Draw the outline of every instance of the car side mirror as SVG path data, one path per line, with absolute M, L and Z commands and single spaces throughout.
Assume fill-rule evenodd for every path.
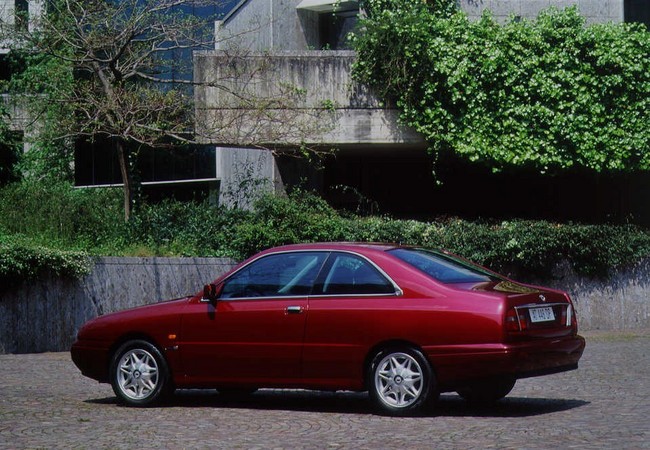
M 217 285 L 212 283 L 204 286 L 202 301 L 211 302 L 215 302 L 219 297 L 221 293 L 222 288 L 222 284 Z

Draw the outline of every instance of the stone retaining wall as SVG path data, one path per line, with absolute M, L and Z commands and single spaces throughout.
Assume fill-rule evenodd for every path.
M 101 314 L 195 293 L 234 265 L 233 260 L 216 258 L 119 258 L 107 257 L 97 259 L 92 273 L 81 280 L 65 280 L 49 277 L 32 282 L 18 289 L 0 292 L 0 353 L 24 353 L 68 350 L 80 326 L 86 321 Z M 615 271 L 606 280 L 594 279 L 578 276 L 564 266 L 558 269 L 554 280 L 539 281 L 540 284 L 568 291 L 576 304 L 581 330 L 631 330 L 650 329 L 650 257 L 635 266 Z
M 633 266 L 616 270 L 605 279 L 595 279 L 577 275 L 567 268 L 561 266 L 557 272 L 555 280 L 541 281 L 543 285 L 566 291 L 570 294 L 578 312 L 579 328 L 585 330 L 621 331 L 626 330 L 650 330 L 650 257 Z
M 68 350 L 80 326 L 88 320 L 99 315 L 150 303 L 194 294 L 234 265 L 234 261 L 220 258 L 129 258 L 103 257 L 96 260 L 92 273 L 80 280 L 70 280 L 48 277 L 31 282 L 16 290 L 0 291 L 0 353 L 24 353 Z

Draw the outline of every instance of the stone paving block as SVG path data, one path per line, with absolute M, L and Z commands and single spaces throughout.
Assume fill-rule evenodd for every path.
M 454 394 L 444 394 L 435 407 L 416 417 L 395 418 L 376 415 L 365 393 L 264 390 L 242 399 L 223 399 L 215 390 L 179 391 L 168 404 L 153 408 L 131 408 L 118 405 L 110 387 L 83 377 L 72 364 L 67 353 L 50 353 L 19 355 L 0 355 L 0 449 L 46 448 L 51 449 L 127 449 L 140 448 L 199 449 L 264 449 L 269 448 L 292 449 L 433 449 L 503 448 L 510 449 L 650 449 L 650 330 L 641 334 L 587 335 L 587 347 L 578 370 L 549 376 L 519 380 L 509 396 L 492 407 L 469 406 Z

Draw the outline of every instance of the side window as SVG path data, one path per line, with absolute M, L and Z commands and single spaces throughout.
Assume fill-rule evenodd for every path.
M 395 293 L 395 289 L 391 282 L 384 277 L 375 267 L 366 260 L 355 255 L 339 253 L 333 255 L 333 259 L 326 274 L 323 279 L 322 283 L 317 286 L 317 292 L 327 295 L 362 294 L 391 294 Z
M 328 253 L 322 252 L 294 252 L 266 256 L 250 264 L 239 271 L 225 282 L 221 295 L 223 299 L 261 297 L 296 296 L 308 295 L 311 291 L 313 284 Z

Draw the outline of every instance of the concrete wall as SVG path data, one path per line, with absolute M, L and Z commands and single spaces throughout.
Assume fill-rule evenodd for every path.
M 580 12 L 586 19 L 588 23 L 617 22 L 622 22 L 624 18 L 624 0 L 460 0 L 461 8 L 471 17 L 477 18 L 481 16 L 484 10 L 489 10 L 495 18 L 504 23 L 510 16 L 518 16 L 524 18 L 533 19 L 543 10 L 553 6 L 561 9 L 571 6 L 578 6 Z
M 28 123 L 29 117 L 27 110 L 14 102 L 9 94 L 0 94 L 0 105 L 9 113 L 9 126 L 11 130 L 18 131 L 23 131 Z
M 286 52 L 268 54 L 258 53 L 237 56 L 221 51 L 196 52 L 194 60 L 194 79 L 198 83 L 195 91 L 197 130 L 209 142 L 246 146 L 256 142 L 280 146 L 300 145 L 304 143 L 333 145 L 382 144 L 416 146 L 424 146 L 422 138 L 412 130 L 397 124 L 397 110 L 383 107 L 368 89 L 353 81 L 350 70 L 356 54 L 351 51 L 320 51 Z
M 291 51 L 299 51 L 317 48 L 318 42 L 318 13 L 311 11 L 299 10 L 295 9 L 301 0 L 249 0 L 242 3 L 240 7 L 234 9 L 218 26 L 217 45 L 219 49 L 233 49 L 259 52 L 276 50 Z
M 0 291 L 0 353 L 21 353 L 68 350 L 75 338 L 77 330 L 88 320 L 99 315 L 137 306 L 197 293 L 207 284 L 232 267 L 234 261 L 218 258 L 107 258 L 97 258 L 92 273 L 81 280 L 70 280 L 48 277 L 31 282 L 18 289 Z
M 565 266 L 559 266 L 556 271 L 556 276 L 554 280 L 546 280 L 539 282 L 543 285 L 567 291 L 575 303 L 577 309 L 580 329 L 587 330 L 627 330 L 650 329 L 650 257 L 633 266 L 613 271 L 607 279 L 595 279 L 577 275 L 571 270 Z
M 220 180 L 219 193 L 219 204 L 231 208 L 237 208 L 250 209 L 260 194 L 267 192 L 282 193 L 284 189 L 275 158 L 270 150 L 262 149 L 216 147 L 216 176 Z
M 16 0 L 0 0 L 0 26 L 13 26 L 16 22 L 16 8 L 15 10 Z M 29 16 L 29 30 L 33 31 L 37 20 L 41 15 L 44 9 L 44 0 L 28 0 L 27 5 L 27 12 Z M 3 45 L 0 41 L 0 53 L 6 52 L 6 47 L 3 51 Z
M 319 45 L 318 11 L 296 9 L 301 0 L 246 0 L 230 12 L 218 26 L 218 48 L 223 49 L 231 48 L 244 49 L 255 52 L 272 51 L 297 51 L 317 49 Z M 460 7 L 472 18 L 479 18 L 485 10 L 489 10 L 498 21 L 504 22 L 513 16 L 533 19 L 539 12 L 552 6 L 562 8 L 576 5 L 589 23 L 608 22 L 622 22 L 624 18 L 624 0 L 459 0 Z
M 203 286 L 231 268 L 235 261 L 216 258 L 99 258 L 96 262 L 93 272 L 82 280 L 64 280 L 48 277 L 14 290 L 4 291 L 0 293 L 0 353 L 22 353 L 52 351 L 67 351 L 74 339 L 78 328 L 86 321 L 96 316 L 127 308 L 197 293 Z M 557 269 L 556 280 L 541 281 L 537 283 L 568 291 L 575 302 L 581 330 L 631 330 L 650 329 L 650 257 L 633 267 L 615 271 L 606 281 L 577 276 L 564 266 Z

